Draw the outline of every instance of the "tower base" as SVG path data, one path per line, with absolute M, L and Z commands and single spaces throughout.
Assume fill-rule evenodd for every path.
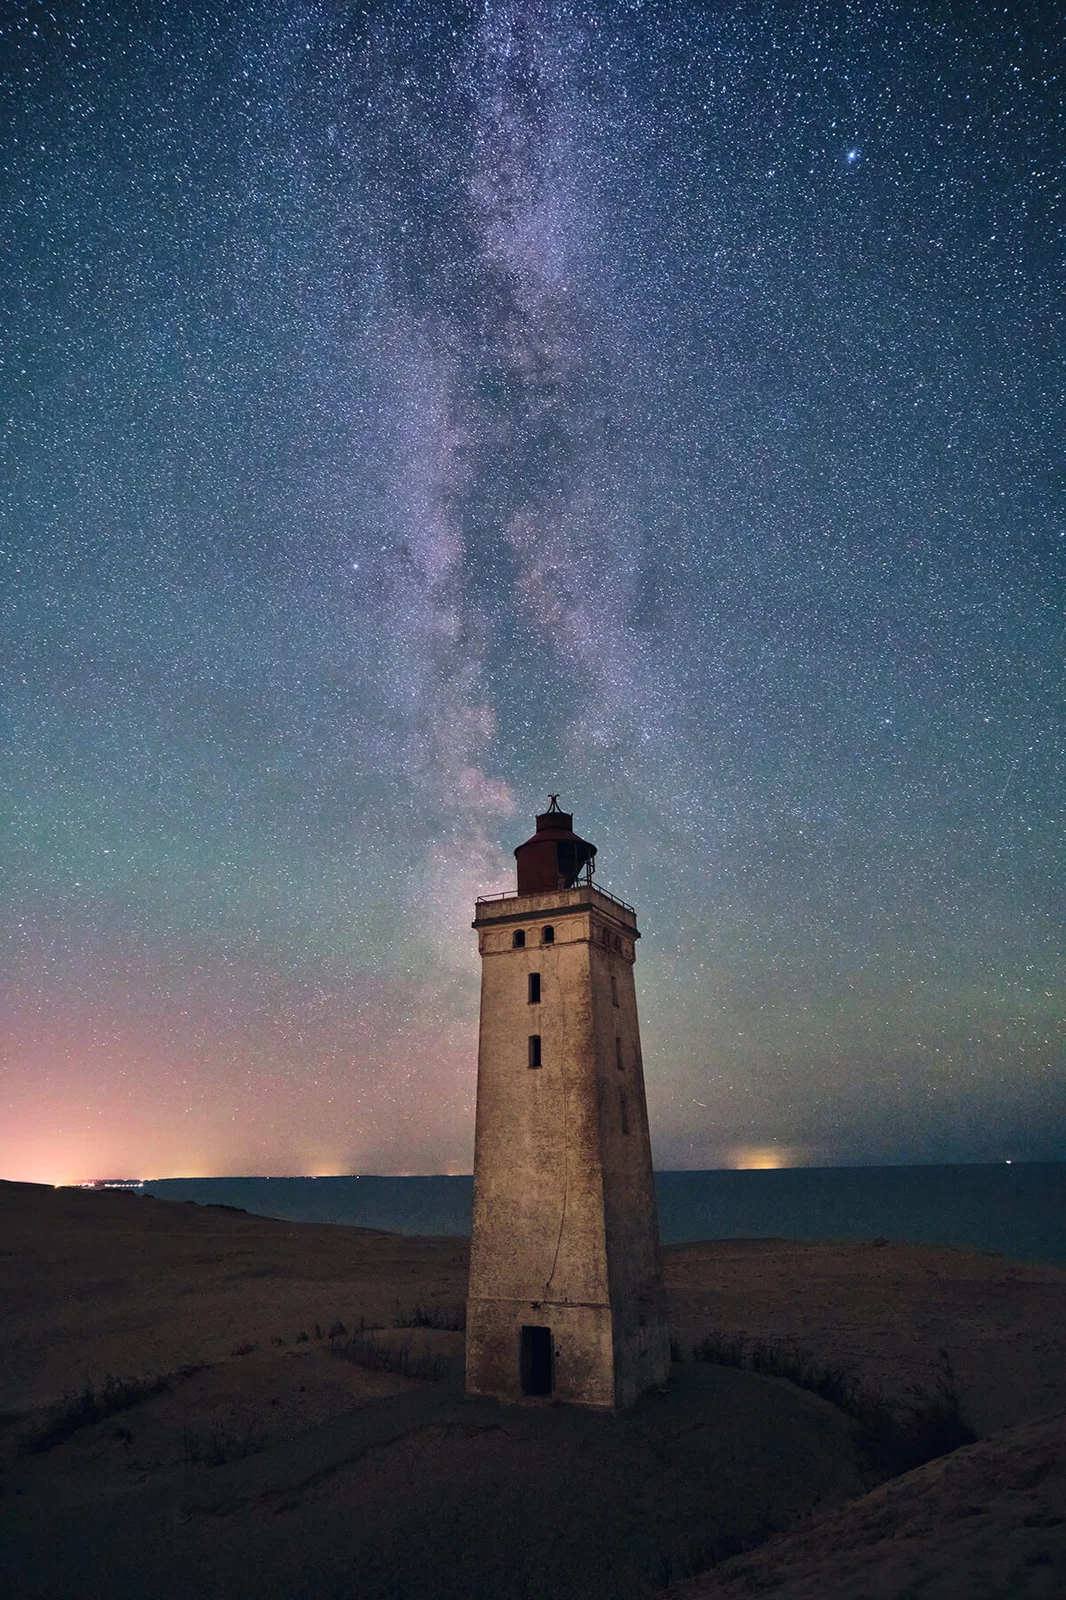
M 670 1366 L 669 1337 L 662 1314 L 637 1313 L 632 1328 L 619 1328 L 609 1305 L 577 1305 L 570 1303 L 470 1299 L 467 1306 L 466 1393 L 511 1401 L 546 1399 L 608 1411 L 630 1406 L 642 1393 L 665 1386 Z

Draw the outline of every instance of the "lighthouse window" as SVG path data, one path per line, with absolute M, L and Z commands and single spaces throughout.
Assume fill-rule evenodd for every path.
M 541 1043 L 541 1035 L 535 1034 L 528 1037 L 528 1067 L 533 1068 L 540 1068 L 542 1064 Z
M 621 1126 L 623 1134 L 629 1134 L 629 1128 L 626 1096 L 624 1090 L 619 1089 L 619 1101 L 621 1122 Z
M 612 1005 L 617 1008 L 619 1004 L 617 989 L 617 981 L 616 977 L 613 973 L 610 977 L 611 993 Z
M 616 1036 L 615 1042 L 616 1046 L 616 1066 L 619 1071 L 624 1071 L 624 1067 L 622 1047 L 622 1041 L 620 1036 Z
M 513 932 L 513 948 L 521 948 L 525 946 L 526 938 L 524 930 L 519 929 Z
M 554 943 L 555 937 L 555 930 L 553 926 L 549 925 L 543 928 L 541 938 L 543 944 L 549 944 Z
M 528 1002 L 531 1004 L 539 1003 L 541 998 L 541 979 L 539 973 L 530 973 L 528 976 Z

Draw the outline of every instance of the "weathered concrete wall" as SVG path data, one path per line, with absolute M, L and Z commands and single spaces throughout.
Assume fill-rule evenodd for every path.
M 519 1345 L 523 1325 L 552 1327 L 555 1397 L 598 1406 L 624 1404 L 666 1376 L 654 1200 L 632 965 L 637 928 L 634 914 L 594 889 L 584 887 L 479 903 L 476 923 L 483 963 L 475 1157 L 474 1214 L 467 1333 L 467 1389 L 472 1393 L 520 1396 Z M 529 1067 L 529 1037 L 540 1036 L 541 1067 Z M 540 1002 L 529 1000 L 529 974 L 540 975 Z M 525 947 L 513 946 L 515 929 L 525 932 Z M 545 925 L 555 930 L 552 944 L 541 942 Z
M 593 1028 L 597 1043 L 601 1119 L 600 1144 L 609 1281 L 614 1337 L 617 1405 L 627 1405 L 647 1388 L 665 1383 L 669 1372 L 669 1341 L 662 1290 L 658 1226 L 633 967 L 635 946 L 609 920 L 594 916 L 591 947 Z
M 468 1305 L 467 1337 L 467 1393 L 510 1399 L 523 1397 L 518 1366 L 522 1325 L 533 1323 L 551 1327 L 554 1350 L 554 1399 L 606 1409 L 616 1406 L 611 1306 L 576 1306 L 557 1303 L 471 1299 Z

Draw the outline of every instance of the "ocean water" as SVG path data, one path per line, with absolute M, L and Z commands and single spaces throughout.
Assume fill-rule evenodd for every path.
M 1017 1260 L 1066 1263 L 1066 1162 L 984 1165 L 659 1172 L 656 1177 L 661 1235 L 665 1244 L 704 1239 L 780 1237 L 809 1241 L 874 1238 L 992 1251 Z M 145 1183 L 145 1191 L 168 1200 L 237 1206 L 256 1214 L 286 1220 L 347 1224 L 411 1234 L 469 1235 L 471 1223 L 472 1181 L 471 1176 L 361 1177 L 168 1179 Z

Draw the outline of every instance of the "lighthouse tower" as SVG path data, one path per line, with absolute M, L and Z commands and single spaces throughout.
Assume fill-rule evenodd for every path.
M 607 1409 L 625 1406 L 669 1376 L 669 1344 L 662 1299 L 658 1231 L 633 970 L 637 927 L 634 909 L 592 884 L 595 846 L 578 837 L 553 796 L 531 839 L 516 848 L 518 891 L 477 900 L 475 923 L 482 963 L 472 1242 L 467 1324 L 467 1393 L 505 1398 L 542 1397 Z

